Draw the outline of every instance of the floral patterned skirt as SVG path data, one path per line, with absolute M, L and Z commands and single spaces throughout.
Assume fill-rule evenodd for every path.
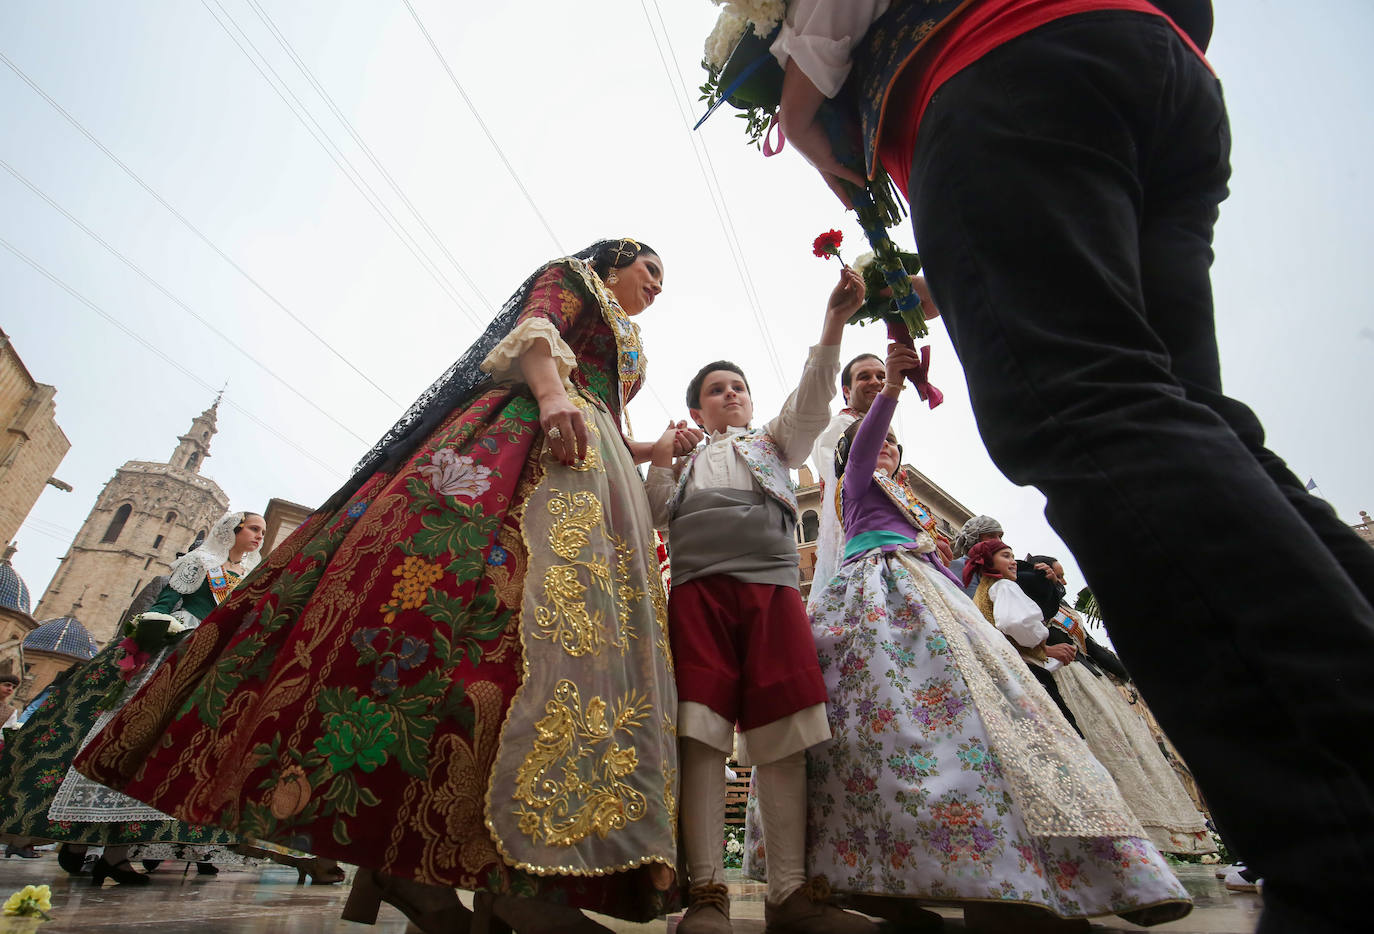
M 843 566 L 818 601 L 812 627 L 829 695 L 829 715 L 833 739 L 808 750 L 807 874 L 824 875 L 836 891 L 948 901 L 996 900 L 1041 906 L 1064 918 L 1092 917 L 1177 902 L 1177 917 L 1191 909 L 1186 892 L 1134 821 L 1105 774 L 1012 649 L 962 591 L 910 551 L 875 552 Z M 767 873 L 760 823 L 749 814 L 745 869 L 757 878 Z M 1067 801 L 1055 787 L 1056 774 L 1072 792 Z M 1084 823 L 1073 814 L 1074 799 L 1084 802 Z
M 1106 676 L 1097 676 L 1080 664 L 1071 664 L 1052 673 L 1058 688 L 1082 730 L 1090 749 L 1112 775 L 1125 798 L 1155 846 L 1165 853 L 1200 854 L 1217 851 L 1203 818 L 1139 714 Z
M 209 822 L 247 836 L 430 883 L 542 897 L 638 920 L 664 911 L 670 894 L 650 883 L 649 863 L 674 864 L 675 742 L 662 738 L 659 707 L 675 712 L 676 698 L 654 629 L 661 592 L 643 492 L 618 431 L 603 406 L 578 394 L 595 439 L 583 471 L 564 468 L 546 455 L 535 402 L 527 390 L 496 386 L 450 416 L 395 473 L 372 476 L 337 513 L 317 513 L 275 550 L 204 622 L 81 755 L 78 770 L 182 818 Z M 526 832 L 561 856 L 558 864 L 525 855 L 535 849 Z M 542 535 L 529 535 L 526 519 L 543 522 Z M 605 679 L 625 682 L 614 696 Z

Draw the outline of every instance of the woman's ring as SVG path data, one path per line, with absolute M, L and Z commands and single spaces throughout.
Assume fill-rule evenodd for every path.
M 553 440 L 558 440 L 562 437 L 562 433 L 559 427 L 555 426 L 547 430 L 547 437 Z

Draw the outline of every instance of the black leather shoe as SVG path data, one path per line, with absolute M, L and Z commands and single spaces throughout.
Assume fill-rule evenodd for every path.
M 57 858 L 60 867 L 70 875 L 78 875 L 83 873 L 86 856 L 85 852 L 77 852 L 69 844 L 63 844 L 59 847 Z
M 107 878 L 112 879 L 120 884 L 146 885 L 151 883 L 149 878 L 146 874 L 135 871 L 127 862 L 117 866 L 109 864 L 102 856 L 96 863 L 92 873 L 92 885 L 101 886 Z

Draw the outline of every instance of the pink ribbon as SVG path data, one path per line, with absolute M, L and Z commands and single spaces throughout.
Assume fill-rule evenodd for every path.
M 770 157 L 782 152 L 786 141 L 785 136 L 781 127 L 778 114 L 775 112 L 772 116 L 763 140 L 762 150 L 764 157 Z M 777 132 L 777 147 L 773 147 L 770 141 L 770 136 L 775 128 Z
M 921 400 L 928 401 L 929 406 L 932 410 L 943 402 L 944 397 L 942 392 L 929 382 L 928 375 L 931 354 L 929 345 L 923 345 L 920 349 L 921 362 L 915 370 L 909 370 L 905 374 L 915 387 Z
M 921 400 L 926 401 L 932 410 L 942 403 L 944 399 L 943 393 L 928 380 L 931 353 L 929 345 L 923 345 L 919 350 L 920 362 L 917 366 L 907 369 L 903 374 L 915 387 Z M 914 342 L 905 324 L 899 320 L 887 320 L 887 338 L 914 350 Z

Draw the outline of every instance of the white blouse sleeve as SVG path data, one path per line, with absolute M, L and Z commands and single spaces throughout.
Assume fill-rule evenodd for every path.
M 672 518 L 671 502 L 676 493 L 678 478 L 673 468 L 650 465 L 645 480 L 646 495 L 650 506 L 651 516 L 655 529 L 667 532 Z
M 888 8 L 890 0 L 792 0 L 778 36 L 770 50 L 784 68 L 790 58 L 825 96 L 834 98 L 847 78 L 852 64 L 851 53 L 870 27 Z
M 560 379 L 566 382 L 570 373 L 578 366 L 575 354 L 562 338 L 557 328 L 548 318 L 530 317 L 521 322 L 494 347 L 480 365 L 480 369 L 498 381 L 524 381 L 519 364 L 521 355 L 535 342 L 541 340 L 547 343 Z
M 1043 615 L 1038 605 L 1026 595 L 1014 581 L 1002 579 L 992 583 L 989 594 L 993 602 L 994 622 L 997 629 L 1010 637 L 1019 645 L 1031 649 L 1047 639 L 1048 629 L 1043 622 Z

